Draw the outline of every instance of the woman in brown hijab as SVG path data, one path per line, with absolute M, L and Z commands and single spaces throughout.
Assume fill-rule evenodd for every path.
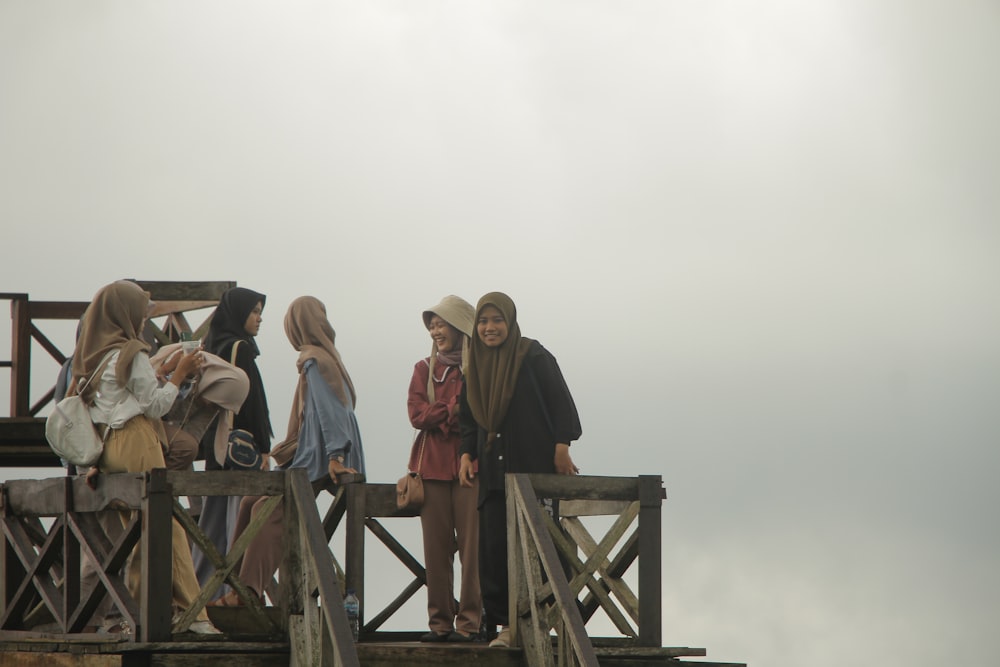
M 325 305 L 315 297 L 304 296 L 293 300 L 286 314 L 284 324 L 287 337 L 299 354 L 297 365 L 299 378 L 293 400 L 286 439 L 272 451 L 280 469 L 305 468 L 317 494 L 327 484 L 338 482 L 338 474 L 364 474 L 365 464 L 360 433 L 354 411 L 356 394 L 353 383 L 335 346 L 335 332 L 327 317 Z M 279 504 L 269 517 L 244 554 L 239 573 L 240 580 L 263 601 L 266 586 L 277 569 L 281 558 L 284 532 L 283 505 Z M 264 499 L 260 497 L 243 497 L 234 535 L 235 540 L 262 508 Z M 239 606 L 244 604 L 233 590 L 211 604 L 215 606 Z M 285 443 L 298 443 L 292 450 Z
M 472 465 L 478 460 L 479 492 L 480 580 L 488 627 L 502 626 L 500 633 L 490 646 L 509 647 L 508 583 L 507 576 L 507 527 L 504 476 L 507 472 L 576 475 L 579 471 L 569 455 L 570 443 L 580 437 L 582 431 L 574 402 L 554 356 L 536 341 L 521 336 L 514 303 L 505 293 L 493 292 L 482 297 L 477 304 L 475 324 L 460 415 L 462 438 L 459 478 L 462 484 L 471 486 L 477 474 Z
M 99 290 L 84 315 L 73 361 L 73 382 L 81 384 L 107 362 L 99 378 L 86 387 L 82 397 L 90 404 L 91 419 L 95 424 L 109 429 L 102 454 L 97 465 L 88 472 L 88 483 L 95 484 L 97 473 L 143 472 L 166 466 L 160 439 L 159 420 L 172 406 L 184 381 L 198 373 L 202 362 L 198 353 L 186 354 L 177 363 L 168 382 L 161 386 L 148 357 L 149 345 L 141 337 L 150 305 L 150 295 L 133 282 L 117 281 Z M 177 521 L 172 521 L 172 574 L 174 607 L 179 611 L 188 608 L 199 592 L 184 530 Z M 129 571 L 129 591 L 137 600 L 140 596 L 140 558 L 137 544 Z M 219 634 L 203 608 L 188 629 L 199 634 Z M 186 628 L 174 628 L 178 633 Z

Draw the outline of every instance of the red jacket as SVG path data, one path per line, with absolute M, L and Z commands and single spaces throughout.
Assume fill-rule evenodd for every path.
M 420 431 L 412 444 L 408 470 L 419 472 L 424 479 L 449 481 L 458 479 L 460 436 L 458 418 L 452 411 L 458 403 L 464 380 L 458 367 L 451 367 L 435 364 L 435 374 L 440 381 L 435 381 L 435 402 L 430 402 L 427 392 L 427 384 L 429 369 L 429 359 L 423 359 L 415 364 L 408 395 L 408 411 L 411 424 Z M 422 442 L 423 448 L 422 461 L 420 453 Z

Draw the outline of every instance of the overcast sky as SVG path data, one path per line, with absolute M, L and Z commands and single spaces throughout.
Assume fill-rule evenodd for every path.
M 856 0 L 484 2 L 384 1 L 189 2 L 0 0 L 0 292 L 28 292 L 34 300 L 86 300 L 112 279 L 230 280 L 268 294 L 259 357 L 277 432 L 283 432 L 293 391 L 295 355 L 280 326 L 288 302 L 305 293 L 324 300 L 359 396 L 358 410 L 372 481 L 391 482 L 404 471 L 411 432 L 404 410 L 412 364 L 430 349 L 419 313 L 448 293 L 474 301 L 486 291 L 504 290 L 516 301 L 523 335 L 538 339 L 557 356 L 579 406 L 585 434 L 572 452 L 584 474 L 662 474 L 669 497 L 664 511 L 665 644 L 706 647 L 711 660 L 746 661 L 758 667 L 839 667 L 848 662 L 917 667 L 993 663 L 1000 610 L 999 482 L 1000 288 L 1000 6 L 993 0 Z M 0 349 L 9 349 L 9 327 L 0 326 Z M 6 374 L 2 374 L 0 405 L 8 405 Z M 418 607 L 406 630 L 422 625 Z M 38 364 L 43 382 L 56 373 Z

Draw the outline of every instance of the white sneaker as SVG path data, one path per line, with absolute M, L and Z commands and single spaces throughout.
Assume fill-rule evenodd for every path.
M 510 631 L 509 626 L 501 626 L 501 629 L 496 638 L 490 642 L 489 647 L 492 648 L 505 648 L 510 646 Z
M 223 634 L 220 630 L 213 625 L 211 621 L 207 620 L 199 620 L 191 623 L 187 631 L 201 635 L 219 635 Z

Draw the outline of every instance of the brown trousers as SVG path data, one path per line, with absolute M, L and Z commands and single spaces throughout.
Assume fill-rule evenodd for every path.
M 139 416 L 130 420 L 120 429 L 111 431 L 105 443 L 104 450 L 98 465 L 103 473 L 143 472 L 165 467 L 164 457 L 156 430 L 148 418 Z M 174 607 L 178 610 L 187 609 L 201 591 L 195 575 L 189 547 L 185 532 L 175 518 L 172 522 L 172 590 Z M 128 575 L 128 587 L 131 594 L 138 600 L 141 577 L 141 541 L 135 548 L 130 560 Z M 207 612 L 203 608 L 195 620 L 208 620 Z
M 239 570 L 239 577 L 243 584 L 251 588 L 263 599 L 267 587 L 278 568 L 282 557 L 284 530 L 284 499 L 282 499 L 265 522 L 244 553 Z M 256 516 L 268 496 L 244 496 L 240 504 L 233 535 L 233 542 L 237 539 Z
M 424 480 L 424 502 L 421 512 L 421 521 L 427 582 L 428 625 L 431 631 L 442 635 L 455 629 L 464 634 L 475 634 L 479 632 L 482 612 L 478 560 L 479 546 L 477 501 L 478 487 L 465 488 L 456 481 Z M 457 609 L 454 596 L 454 555 L 457 549 L 461 564 L 460 594 Z

